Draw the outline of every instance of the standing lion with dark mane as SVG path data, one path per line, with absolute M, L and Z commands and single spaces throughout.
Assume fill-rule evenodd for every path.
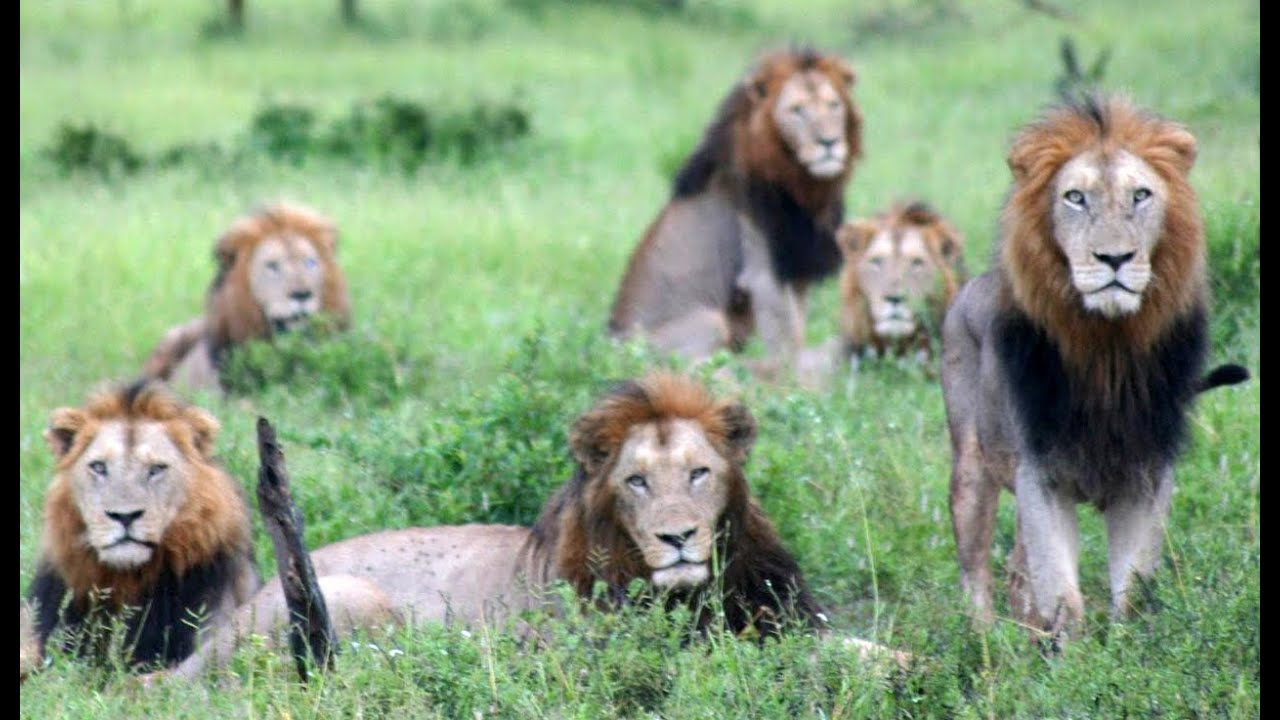
M 844 60 L 807 49 L 771 54 L 729 92 L 701 140 L 676 177 L 672 197 L 648 229 L 630 259 L 610 314 L 609 330 L 616 337 L 642 336 L 659 349 L 699 359 L 724 347 L 739 351 L 753 333 L 759 332 L 771 360 L 784 366 L 793 363 L 804 339 L 808 287 L 838 270 L 842 258 L 834 235 L 843 218 L 843 194 L 861 150 L 861 117 L 849 93 L 856 74 Z
M 1052 634 L 1055 644 L 1078 631 L 1085 610 L 1078 580 L 1079 538 L 1075 505 L 1088 501 L 1106 516 L 1112 616 L 1126 615 L 1135 577 L 1152 577 L 1158 560 L 1173 484 L 1174 463 L 1187 437 L 1187 415 L 1197 392 L 1246 379 L 1244 367 L 1224 366 L 1202 377 L 1208 348 L 1205 240 L 1196 197 L 1186 178 L 1196 158 L 1196 139 L 1183 126 L 1154 116 L 1119 98 L 1092 98 L 1081 104 L 1056 108 L 1018 133 L 1007 158 L 1014 180 L 1002 212 L 995 268 L 965 285 L 945 319 L 942 380 L 953 452 L 951 504 L 962 582 L 982 620 L 992 614 L 990 552 L 1000 487 L 1016 491 L 1017 531 L 1010 566 L 1011 609 L 1017 617 Z

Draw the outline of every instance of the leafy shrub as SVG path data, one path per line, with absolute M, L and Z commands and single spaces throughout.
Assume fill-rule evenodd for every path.
M 374 404 L 384 405 L 400 398 L 420 385 L 427 362 L 419 358 L 407 363 L 403 353 L 376 338 L 357 332 L 334 334 L 324 319 L 319 318 L 304 328 L 266 340 L 246 343 L 231 350 L 222 368 L 221 380 L 230 393 L 251 394 L 273 385 L 288 385 L 302 392 L 319 388 L 328 404 L 334 405 L 353 398 L 363 398 Z
M 307 107 L 287 105 L 269 105 L 260 110 L 252 120 L 249 137 L 250 146 L 274 159 L 280 159 L 299 164 L 313 150 L 312 131 L 315 121 L 314 113 Z
M 123 137 L 100 129 L 90 122 L 80 126 L 64 123 L 57 130 L 53 144 L 45 153 L 65 176 L 80 171 L 87 171 L 95 173 L 106 180 L 121 174 L 133 174 L 143 165 L 143 159 Z

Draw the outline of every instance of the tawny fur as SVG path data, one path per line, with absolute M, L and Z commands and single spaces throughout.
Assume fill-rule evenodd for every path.
M 843 217 L 843 193 L 861 152 L 861 115 L 849 92 L 856 75 L 842 59 L 804 49 L 770 54 L 730 92 L 676 178 L 672 197 L 649 226 L 630 259 L 616 295 L 608 325 L 614 337 L 642 336 L 659 349 L 699 359 L 723 347 L 739 351 L 752 335 L 759 334 L 772 360 L 790 363 L 803 342 L 808 287 L 839 269 L 840 255 L 833 236 Z M 784 138 L 773 117 L 781 91 L 793 77 L 823 77 L 843 105 L 839 137 L 846 151 L 839 173 L 826 177 L 814 175 Z M 822 112 L 816 101 L 806 100 L 808 112 Z
M 727 483 L 725 506 L 713 508 L 712 522 L 719 525 L 724 577 L 725 620 L 732 631 L 753 628 L 766 635 L 780 631 L 789 620 L 821 627 L 822 618 L 799 570 L 747 488 L 741 469 L 755 435 L 754 421 L 742 405 L 716 399 L 689 378 L 659 374 L 625 385 L 604 397 L 575 423 L 569 437 L 577 467 L 574 477 L 548 500 L 534 526 L 470 525 L 393 530 L 356 537 L 318 549 L 311 554 L 330 612 L 346 627 L 379 628 L 390 622 L 499 623 L 523 609 L 553 607 L 544 592 L 554 580 L 567 580 L 585 599 L 597 580 L 605 582 L 609 599 L 622 600 L 631 579 L 649 580 L 652 570 L 642 562 L 634 537 L 634 517 L 620 511 L 610 474 L 622 447 L 634 440 L 637 427 L 678 429 L 691 421 L 715 452 L 690 461 L 726 466 L 727 472 L 711 481 Z M 273 580 L 200 652 L 177 669 L 176 674 L 188 678 L 224 661 L 244 634 L 276 632 L 286 611 L 278 582 Z M 704 588 L 690 588 L 670 594 L 671 601 L 694 603 Z M 670 507 L 681 512 L 695 501 L 688 499 Z M 698 623 L 704 624 L 714 619 L 705 610 Z M 869 646 L 853 641 L 866 654 Z

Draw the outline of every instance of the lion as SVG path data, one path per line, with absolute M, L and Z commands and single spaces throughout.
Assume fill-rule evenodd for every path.
M 1087 502 L 1103 513 L 1107 525 L 1111 612 L 1116 619 L 1129 614 L 1135 579 L 1154 576 L 1174 479 L 1174 464 L 1187 438 L 1187 416 L 1197 392 L 1246 379 L 1245 368 L 1227 364 L 1206 376 L 1208 292 L 1204 233 L 1195 195 L 1187 179 L 1197 154 L 1196 138 L 1182 125 L 1156 116 L 1120 96 L 1099 96 L 1053 109 L 1018 133 L 1006 158 L 1014 179 L 1001 214 L 995 267 L 964 285 L 944 319 L 942 383 L 953 454 L 950 501 L 962 582 L 981 622 L 992 616 L 990 553 L 1000 487 L 1016 491 L 1017 529 L 1010 563 L 1010 605 L 1015 616 L 1052 637 L 1053 647 L 1081 632 L 1084 607 L 1077 576 L 1079 548 L 1076 505 Z
M 844 223 L 837 233 L 837 241 L 844 256 L 840 278 L 842 355 L 855 361 L 865 353 L 904 355 L 913 352 L 922 358 L 933 356 L 934 335 L 940 331 L 943 317 L 960 286 L 968 279 L 963 256 L 964 236 L 926 203 L 914 202 L 895 205 L 872 217 Z
M 827 622 L 798 565 L 749 489 L 743 469 L 757 434 L 752 414 L 741 403 L 715 399 L 701 384 L 681 375 L 658 373 L 614 387 L 572 425 L 569 441 L 575 466 L 572 478 L 549 498 L 532 527 L 476 524 L 390 530 L 339 541 L 310 553 L 330 613 L 343 613 L 367 630 L 407 622 L 498 623 L 526 610 L 555 610 L 547 588 L 561 580 L 584 600 L 593 598 L 607 607 L 630 600 L 629 585 L 639 580 L 650 589 L 649 599 L 690 605 L 701 628 L 721 621 L 729 631 L 759 638 L 774 637 L 791 626 L 822 630 Z M 225 662 L 239 642 L 250 633 L 278 639 L 287 611 L 279 581 L 273 580 L 207 644 L 163 678 L 190 678 Z M 364 582 L 345 597 L 335 597 L 325 584 L 337 576 L 349 585 Z M 854 639 L 848 643 L 867 656 L 880 648 Z
M 154 382 L 142 381 L 94 395 L 83 408 L 55 409 L 44 437 L 57 463 L 45 500 L 43 536 L 38 567 L 21 609 L 22 676 L 37 666 L 54 630 L 66 630 L 67 648 L 85 654 L 99 653 L 102 633 L 85 632 L 95 619 L 121 620 L 132 665 L 174 665 L 193 652 L 199 629 L 220 623 L 260 587 L 253 556 L 248 509 L 240 488 L 211 458 L 220 423 L 205 410 L 180 403 L 169 390 Z
M 205 314 L 170 329 L 143 365 L 143 374 L 188 389 L 220 389 L 219 372 L 228 349 L 255 339 L 266 339 L 298 328 L 320 313 L 328 315 L 339 328 L 346 328 L 350 319 L 350 306 L 344 273 L 336 258 L 337 230 L 331 221 L 310 209 L 290 203 L 277 203 L 262 208 L 236 221 L 217 241 L 214 254 L 218 270 L 207 294 Z
M 614 338 L 642 337 L 659 350 L 699 360 L 723 348 L 738 351 L 758 331 L 771 364 L 791 366 L 804 341 L 807 293 L 812 284 L 836 272 L 842 259 L 834 235 L 843 218 L 843 194 L 861 150 L 862 118 L 849 92 L 856 72 L 842 59 L 807 49 L 772 53 L 731 90 L 699 143 L 677 174 L 671 198 L 650 225 L 630 258 L 613 304 L 607 328 Z

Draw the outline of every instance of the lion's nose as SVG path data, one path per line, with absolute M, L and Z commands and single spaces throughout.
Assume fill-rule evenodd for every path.
M 312 298 L 313 292 L 308 289 L 292 291 L 288 296 L 292 299 L 299 302 L 304 302 Z
M 1118 271 L 1120 267 L 1129 261 L 1135 256 L 1134 252 L 1120 254 L 1112 254 L 1094 253 L 1095 258 L 1111 267 L 1114 271 Z
M 905 301 L 905 297 L 900 294 L 895 294 L 893 295 L 888 295 L 884 296 L 884 300 L 888 303 L 892 305 L 897 305 L 902 303 Z
M 816 141 L 826 149 L 830 150 L 836 145 L 840 138 L 820 138 Z
M 661 541 L 672 546 L 677 549 L 681 549 L 688 539 L 696 534 L 696 528 L 676 534 L 670 534 L 658 533 L 657 536 Z
M 127 530 L 132 523 L 144 514 L 144 509 L 125 513 L 107 511 L 105 514 L 110 518 L 118 522 Z

